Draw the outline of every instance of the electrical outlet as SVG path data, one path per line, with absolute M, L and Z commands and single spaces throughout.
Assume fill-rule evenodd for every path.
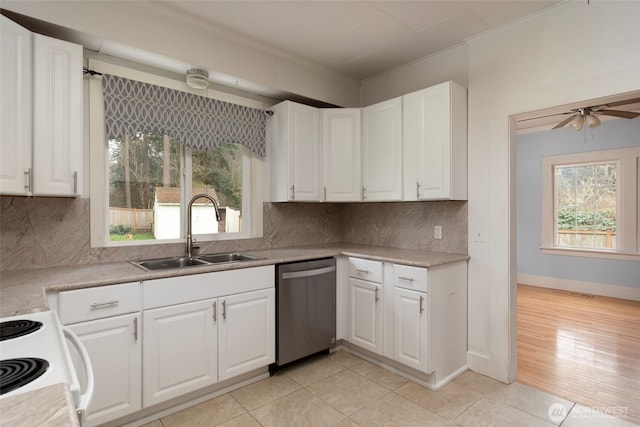
M 434 226 L 434 239 L 442 239 L 442 226 L 438 225 Z
M 479 228 L 475 228 L 474 231 L 473 236 L 474 234 L 474 241 L 477 242 L 483 242 L 484 240 L 484 236 L 482 230 Z

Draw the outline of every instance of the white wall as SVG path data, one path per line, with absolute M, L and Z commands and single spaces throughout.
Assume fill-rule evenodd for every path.
M 469 368 L 505 381 L 514 381 L 516 372 L 515 239 L 515 138 L 511 135 L 509 116 L 515 114 L 576 101 L 636 90 L 640 89 L 640 28 L 637 24 L 640 16 L 640 2 L 577 2 L 569 3 L 515 25 L 469 41 L 469 230 L 472 237 L 477 229 L 484 235 L 484 242 L 475 242 L 470 236 L 469 245 L 470 260 L 469 267 Z
M 215 71 L 234 81 L 246 81 L 248 86 L 258 85 L 345 107 L 359 106 L 359 82 L 318 66 L 308 61 L 246 42 L 171 12 L 152 2 L 130 1 L 3 1 L 1 6 L 8 10 L 108 40 L 161 55 Z
M 363 82 L 361 99 L 364 106 L 446 80 L 453 80 L 469 87 L 469 203 L 469 344 L 468 363 L 470 368 L 506 382 L 514 381 L 516 372 L 516 320 L 515 279 L 516 275 L 515 182 L 515 138 L 510 127 L 509 115 L 640 89 L 640 2 L 571 2 L 469 41 L 467 49 L 455 50 L 417 62 Z M 480 232 L 483 241 L 477 243 L 474 238 L 476 230 Z M 468 82 L 463 81 L 467 65 Z

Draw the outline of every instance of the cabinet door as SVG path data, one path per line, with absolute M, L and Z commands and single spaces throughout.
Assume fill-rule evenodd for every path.
M 373 283 L 357 279 L 349 278 L 351 311 L 350 312 L 350 326 L 349 341 L 353 344 L 381 355 L 382 349 L 382 302 L 383 294 L 381 286 Z
M 394 287 L 394 360 L 421 371 L 429 373 L 429 363 L 428 346 L 429 342 L 428 325 L 427 294 Z
M 266 366 L 275 361 L 275 288 L 257 291 L 219 298 L 219 377 L 220 381 Z
M 320 123 L 319 112 L 316 108 L 296 103 L 290 103 L 289 116 L 289 181 L 292 188 L 292 200 L 299 201 L 321 201 L 321 160 L 320 137 Z
M 402 201 L 402 105 L 401 98 L 399 97 L 362 109 L 363 131 L 362 140 L 363 158 L 363 173 L 364 201 Z
M 83 131 L 82 46 L 34 33 L 33 80 L 33 143 L 34 154 L 33 165 L 34 195 L 69 196 L 77 196 L 81 194 Z
M 69 326 L 80 338 L 90 357 L 94 371 L 95 381 L 94 395 L 87 411 L 87 425 L 92 426 L 104 423 L 141 410 L 142 393 L 141 386 L 141 334 L 139 322 L 141 317 L 138 313 L 79 323 Z M 78 373 L 81 383 L 85 382 L 83 371 Z
M 324 200 L 345 202 L 361 200 L 361 109 L 352 109 L 322 109 L 323 178 L 324 186 Z
M 447 82 L 403 96 L 403 125 L 405 200 L 425 200 L 466 199 L 467 140 L 466 131 L 466 90 L 452 82 Z
M 29 195 L 31 191 L 31 175 L 32 123 L 32 33 L 4 16 L 0 16 L 1 43 L 2 61 L 0 61 L 0 96 L 1 100 L 0 131 L 0 194 Z
M 217 379 L 217 331 L 216 318 L 217 298 L 143 311 L 143 330 L 144 334 L 143 353 L 143 406 L 147 407 L 215 383 Z

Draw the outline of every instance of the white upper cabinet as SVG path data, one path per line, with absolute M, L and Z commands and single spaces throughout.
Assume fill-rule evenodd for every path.
M 34 161 L 34 195 L 76 196 L 81 194 L 82 157 L 83 137 L 82 126 L 83 120 L 82 57 L 82 46 L 39 35 L 34 33 L 34 85 L 33 89 L 34 101 L 34 129 L 33 133 Z
M 270 121 L 271 191 L 271 201 L 275 202 L 294 201 L 322 201 L 321 186 L 321 167 L 320 114 L 317 108 L 289 101 L 285 101 L 270 108 L 274 113 Z
M 2 88 L 2 111 L 0 193 L 19 195 L 78 196 L 83 192 L 81 187 L 83 152 L 83 131 L 82 46 L 32 33 L 2 16 L 2 73 L 0 77 Z
M 32 143 L 32 85 L 31 80 L 32 58 L 32 36 L 31 32 L 3 16 L 0 17 L 2 59 L 0 62 L 1 108 L 0 123 L 0 194 L 30 195 L 30 179 Z
M 363 191 L 363 201 L 403 201 L 402 172 L 402 99 L 398 97 L 362 109 Z
M 324 192 L 323 201 L 348 202 L 361 201 L 361 111 L 358 107 L 357 108 L 321 109 L 322 123 L 323 171 Z
M 403 109 L 404 200 L 467 200 L 467 92 L 465 88 L 453 82 L 447 82 L 406 95 L 402 97 Z

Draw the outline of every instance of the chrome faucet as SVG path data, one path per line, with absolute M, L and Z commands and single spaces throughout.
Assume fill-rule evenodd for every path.
M 214 207 L 216 215 L 216 219 L 218 222 L 222 220 L 221 219 L 217 202 L 210 195 L 204 194 L 197 194 L 192 198 L 188 204 L 187 223 L 187 234 L 186 251 L 186 255 L 188 258 L 192 258 L 192 254 L 194 247 L 196 250 L 200 246 L 196 243 L 194 246 L 194 240 L 192 236 L 192 208 L 193 204 L 196 200 L 201 198 L 205 198 L 211 201 Z

